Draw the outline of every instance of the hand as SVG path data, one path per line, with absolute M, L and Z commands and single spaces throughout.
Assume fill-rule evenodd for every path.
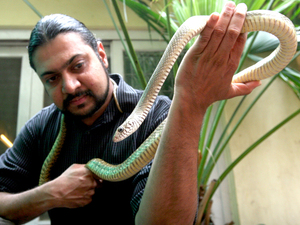
M 247 8 L 245 4 L 240 4 L 236 7 L 233 2 L 227 2 L 220 16 L 215 13 L 211 15 L 201 35 L 185 56 L 184 60 L 179 69 L 176 81 L 175 96 L 177 92 L 188 101 L 191 100 L 197 107 L 200 105 L 205 108 L 214 102 L 219 100 L 231 98 L 236 96 L 248 94 L 261 83 L 257 81 L 253 82 L 231 84 L 232 77 L 238 66 L 246 40 L 247 34 L 240 34 L 245 19 Z
M 85 168 L 85 165 L 79 164 L 74 164 L 68 168 L 62 175 L 50 182 L 53 186 L 53 190 L 52 195 L 56 198 L 56 203 L 60 206 L 55 207 L 60 207 L 75 208 L 84 206 L 90 203 L 97 187 L 100 187 L 102 183 L 102 180 L 96 180 L 93 175 L 92 172 Z

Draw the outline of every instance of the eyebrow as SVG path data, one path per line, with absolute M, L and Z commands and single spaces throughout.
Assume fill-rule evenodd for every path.
M 61 68 L 58 70 L 62 70 L 68 66 L 74 61 L 76 57 L 83 55 L 81 54 L 77 54 L 73 56 L 72 56 L 67 62 L 63 64 Z M 44 72 L 39 76 L 42 77 L 50 74 L 54 74 L 58 72 L 55 71 L 46 71 Z

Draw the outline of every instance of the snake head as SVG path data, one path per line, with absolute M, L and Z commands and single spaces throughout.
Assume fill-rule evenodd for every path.
M 113 140 L 114 142 L 118 142 L 123 140 L 129 136 L 137 130 L 139 126 L 136 120 L 128 118 L 122 125 L 118 127 L 114 135 Z

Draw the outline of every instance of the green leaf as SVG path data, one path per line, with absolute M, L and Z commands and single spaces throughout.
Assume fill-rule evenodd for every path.
M 275 50 L 277 48 L 279 44 L 279 40 L 273 35 L 269 33 L 265 32 L 258 32 L 258 34 L 254 42 L 250 51 L 250 53 L 254 54 L 259 53 L 271 51 Z M 252 36 L 247 39 L 246 47 L 248 43 L 252 41 L 253 37 L 254 36 Z

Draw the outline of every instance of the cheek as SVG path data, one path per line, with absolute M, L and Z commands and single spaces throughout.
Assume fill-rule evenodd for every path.
M 94 91 L 99 95 L 101 95 L 101 96 L 105 94 L 107 87 L 107 79 L 103 79 L 99 81 L 92 84 L 93 86 Z
M 92 91 L 97 93 L 99 94 L 101 93 L 106 89 L 107 85 L 107 81 L 106 74 L 102 74 L 99 76 L 94 76 L 90 77 L 90 79 L 88 81 L 88 88 L 92 90 Z
M 105 92 L 107 86 L 107 82 L 108 82 L 106 73 L 99 60 L 97 59 L 98 60 L 94 60 L 98 63 L 90 64 L 88 68 L 83 75 L 82 73 L 79 79 L 81 83 L 82 89 L 87 89 L 91 90 L 94 94 L 98 95 L 98 96 L 103 94 L 103 92 Z
M 55 105 L 60 109 L 64 108 L 63 107 L 63 97 L 62 92 L 57 89 L 59 88 L 54 88 L 50 90 L 47 90 L 47 92 Z

